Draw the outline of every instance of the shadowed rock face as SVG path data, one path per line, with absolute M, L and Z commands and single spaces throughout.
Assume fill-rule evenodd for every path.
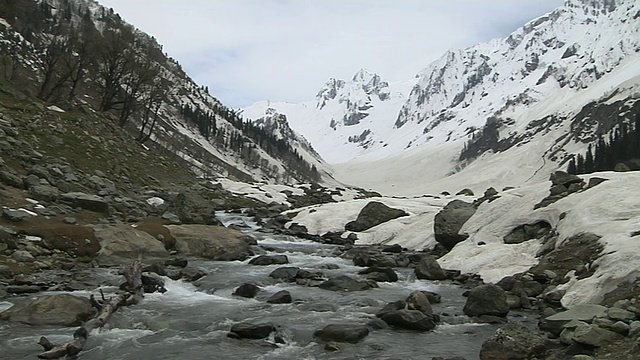
M 358 232 L 367 230 L 382 223 L 404 216 L 408 215 L 405 211 L 398 209 L 391 208 L 380 202 L 369 202 L 360 212 L 356 220 L 350 222 L 345 225 L 345 229 L 349 231 L 354 231 Z

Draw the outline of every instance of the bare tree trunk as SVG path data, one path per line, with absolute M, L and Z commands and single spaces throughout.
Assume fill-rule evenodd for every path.
M 126 306 L 136 304 L 142 299 L 144 291 L 141 278 L 142 264 L 141 258 L 123 269 L 122 273 L 126 279 L 129 288 L 129 292 L 119 294 L 112 298 L 104 305 L 99 304 L 92 296 L 92 304 L 99 307 L 99 312 L 97 316 L 86 322 L 73 333 L 74 339 L 66 343 L 59 345 L 52 344 L 46 337 L 41 337 L 39 343 L 43 347 L 45 351 L 37 356 L 41 359 L 57 359 L 66 356 L 75 356 L 83 350 L 89 335 L 93 330 L 104 326 L 115 311 L 122 306 Z

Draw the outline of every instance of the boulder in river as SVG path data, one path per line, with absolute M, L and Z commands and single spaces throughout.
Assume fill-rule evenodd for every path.
M 509 306 L 507 302 L 507 297 L 505 291 L 499 286 L 491 284 L 477 286 L 470 291 L 467 300 L 463 309 L 463 312 L 470 317 L 475 317 L 483 315 L 490 315 L 502 317 L 506 317 L 509 311 Z
M 428 255 L 423 256 L 415 270 L 416 277 L 419 279 L 434 280 L 442 280 L 447 279 L 446 273 L 440 266 L 435 258 Z
M 365 325 L 339 324 L 329 324 L 323 328 L 314 332 L 313 336 L 324 342 L 340 342 L 357 343 L 366 337 L 369 333 L 369 328 Z
M 380 318 L 389 325 L 393 327 L 410 330 L 427 331 L 434 329 L 436 326 L 436 319 L 434 315 L 429 315 L 417 310 L 410 310 L 403 309 L 399 310 L 396 310 L 385 313 Z
M 289 266 L 287 267 L 281 267 L 276 269 L 269 274 L 269 277 L 287 282 L 295 282 L 296 279 L 301 268 Z
M 292 302 L 292 297 L 289 291 L 285 290 L 281 290 L 272 295 L 268 300 L 267 298 L 267 303 L 276 304 L 287 304 Z
M 431 304 L 427 296 L 421 291 L 415 291 L 410 294 L 406 300 L 408 310 L 417 310 L 425 314 L 430 315 L 434 313 L 432 309 Z
M 0 320 L 4 320 L 36 326 L 50 325 L 55 326 L 77 326 L 92 316 L 93 311 L 88 298 L 75 296 L 67 294 L 57 294 L 28 299 L 17 303 L 12 307 L 0 314 Z
M 226 336 L 239 339 L 247 338 L 245 339 L 262 339 L 268 337 L 277 328 L 271 323 L 260 323 L 256 324 L 252 323 L 237 323 L 232 326 Z
M 373 288 L 378 287 L 375 281 L 363 281 L 352 278 L 346 275 L 342 275 L 337 277 L 329 279 L 318 286 L 323 289 L 335 291 L 358 291 L 367 290 Z
M 233 295 L 234 295 L 247 298 L 254 298 L 260 290 L 260 288 L 256 285 L 248 283 L 245 283 L 234 290 Z
M 289 262 L 287 255 L 259 255 L 259 256 L 252 258 L 249 262 L 250 265 L 259 265 L 263 266 L 265 265 L 284 264 L 288 264 Z
M 179 254 L 183 256 L 189 256 L 200 257 L 212 260 L 227 261 L 244 260 L 253 254 L 250 248 L 250 241 L 245 234 L 237 230 L 226 228 L 221 226 L 207 225 L 166 225 L 170 232 L 176 241 L 175 247 Z

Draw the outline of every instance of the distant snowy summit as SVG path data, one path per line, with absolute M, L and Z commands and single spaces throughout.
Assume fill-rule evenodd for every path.
M 462 50 L 451 50 L 419 72 L 416 78 L 400 83 L 388 83 L 381 76 L 366 70 L 359 70 L 351 80 L 330 79 L 318 92 L 315 100 L 299 104 L 272 103 L 268 106 L 286 115 L 292 129 L 306 137 L 328 163 L 364 162 L 411 155 L 421 159 L 412 162 L 434 176 L 441 178 L 463 171 L 473 161 L 488 161 L 492 157 L 528 143 L 535 143 L 540 150 L 525 153 L 532 167 L 527 177 L 563 166 L 576 152 L 582 152 L 599 136 L 609 134 L 620 123 L 628 120 L 614 118 L 626 111 L 622 106 L 632 107 L 638 88 L 640 70 L 640 3 L 636 0 L 568 0 L 563 6 L 526 24 L 504 39 L 497 39 Z M 608 109 L 607 121 L 594 119 L 582 110 L 593 102 L 603 105 L 614 100 L 622 101 L 616 108 Z M 260 118 L 266 109 L 266 102 L 259 102 L 245 109 L 245 117 Z

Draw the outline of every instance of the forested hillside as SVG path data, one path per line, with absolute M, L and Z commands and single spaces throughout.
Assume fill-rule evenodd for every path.
M 153 142 L 180 161 L 185 161 L 196 173 L 214 176 L 230 176 L 247 180 L 260 180 L 280 182 L 319 181 L 320 175 L 316 169 L 321 160 L 313 156 L 303 155 L 286 139 L 279 139 L 247 122 L 208 93 L 208 88 L 198 85 L 187 75 L 178 62 L 165 54 L 155 38 L 140 31 L 128 24 L 115 12 L 89 0 L 0 0 L 0 80 L 19 89 L 29 97 L 36 97 L 47 105 L 55 105 L 65 111 L 83 106 L 86 111 L 97 112 L 132 135 L 132 140 L 145 144 Z

